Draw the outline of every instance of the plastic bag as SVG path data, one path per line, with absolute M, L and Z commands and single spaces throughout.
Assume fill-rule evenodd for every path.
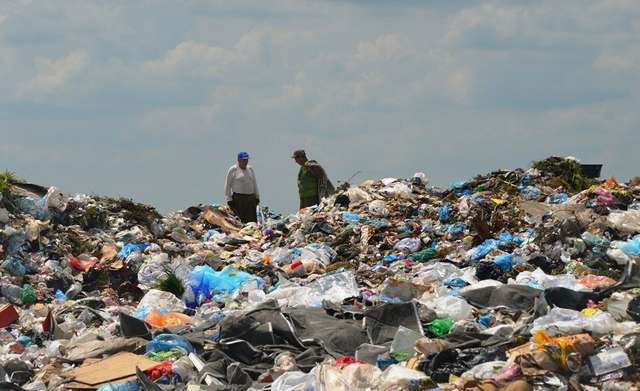
M 476 261 L 483 258 L 493 250 L 497 249 L 498 242 L 493 239 L 486 240 L 480 245 L 472 249 L 467 252 L 467 258 L 472 261 Z
M 399 365 L 391 365 L 384 370 L 378 379 L 378 389 L 385 390 L 391 387 L 402 389 L 406 387 L 414 381 L 424 380 L 428 378 L 425 373 L 407 368 Z
M 523 197 L 528 200 L 534 200 L 539 199 L 542 193 L 540 189 L 534 186 L 527 186 L 523 188 L 520 191 Z
M 621 250 L 618 248 L 609 248 L 611 249 L 607 250 L 606 254 L 609 258 L 613 260 L 619 265 L 624 265 L 628 264 L 631 260 L 631 258 Z M 612 242 L 612 246 L 618 246 L 616 245 L 623 243 L 621 242 Z
M 22 259 L 15 256 L 10 255 L 6 257 L 6 258 L 2 264 L 2 268 L 8 273 L 13 276 L 22 276 L 32 271 L 27 265 L 26 265 Z
M 316 307 L 321 307 L 324 300 L 332 303 L 339 304 L 346 298 L 358 296 L 359 294 L 358 284 L 352 271 L 346 271 L 341 273 L 329 274 L 317 279 L 307 286 L 309 289 L 307 298 L 309 303 Z
M 607 220 L 610 226 L 624 233 L 636 233 L 640 232 L 640 210 L 629 210 L 622 212 L 611 212 L 607 218 Z
M 191 318 L 188 316 L 177 312 L 161 313 L 156 310 L 151 310 L 145 318 L 145 322 L 155 328 L 174 327 L 182 326 L 187 325 L 191 323 Z
M 386 202 L 382 200 L 374 200 L 369 204 L 368 209 L 369 213 L 374 216 L 379 217 L 384 217 L 388 216 L 389 212 L 389 211 L 386 206 Z
M 581 284 L 589 288 L 593 289 L 611 286 L 616 283 L 616 280 L 605 276 L 601 276 L 589 274 L 578 280 Z
M 410 254 L 408 258 L 415 262 L 426 262 L 430 260 L 435 257 L 438 253 L 438 251 L 434 248 L 427 248 L 420 251 Z
M 434 310 L 439 318 L 446 318 L 453 319 L 454 321 L 473 318 L 473 308 L 468 304 L 466 300 L 458 297 L 450 296 L 441 297 L 429 300 L 420 300 L 427 308 Z
M 358 204 L 362 202 L 368 202 L 371 200 L 371 196 L 365 191 L 362 189 L 358 187 L 351 187 L 346 191 L 346 195 L 348 196 L 350 203 L 351 204 Z
M 306 391 L 310 389 L 315 389 L 313 386 L 317 381 L 314 375 L 310 373 L 309 374 L 298 371 L 288 372 L 284 373 L 273 382 L 270 387 L 271 391 Z
M 439 218 L 440 222 L 445 222 L 449 220 L 451 213 L 452 206 L 448 203 L 445 203 L 440 207 L 439 212 Z
M 503 272 L 506 272 L 512 269 L 513 265 L 513 262 L 514 258 L 512 254 L 501 254 L 494 259 L 494 263 L 496 263 L 500 267 Z
M 126 258 L 131 254 L 135 252 L 142 252 L 147 249 L 150 245 L 149 243 L 128 243 L 118 252 L 117 256 L 121 258 Z
M 356 213 L 348 212 L 343 212 L 342 215 L 342 219 L 346 222 L 356 223 L 360 221 L 360 215 Z
M 619 244 L 618 248 L 627 255 L 635 257 L 640 256 L 640 235 L 636 235 L 633 239 L 623 242 Z
M 436 319 L 430 323 L 428 329 L 431 334 L 438 338 L 447 335 L 453 326 L 455 322 L 450 319 Z
M 138 310 L 145 309 L 151 310 L 152 309 L 161 309 L 170 312 L 183 312 L 185 308 L 184 302 L 171 293 L 154 289 L 150 289 L 140 301 L 137 307 Z
M 560 335 L 577 334 L 586 331 L 590 332 L 595 335 L 604 335 L 613 332 L 619 325 L 611 315 L 611 314 L 601 311 L 592 316 L 586 316 L 577 311 L 555 307 L 549 311 L 547 315 L 535 319 L 532 326 L 531 333 L 535 333 L 539 331 L 544 331 L 551 336 Z
M 213 294 L 226 293 L 231 293 L 239 289 L 243 283 L 253 280 L 259 281 L 260 286 L 264 284 L 263 280 L 259 277 L 253 275 L 239 270 L 231 266 L 227 266 L 219 272 L 214 271 L 210 266 L 205 265 L 195 267 L 191 273 L 190 286 L 196 298 L 204 297 L 205 298 L 211 298 Z
M 404 238 L 398 242 L 394 245 L 394 249 L 402 252 L 408 254 L 417 252 L 421 246 L 421 242 L 419 238 Z
M 563 204 L 567 202 L 569 197 L 567 193 L 557 193 L 547 197 L 546 202 L 550 204 Z
M 146 345 L 146 353 L 154 353 L 176 349 L 181 350 L 187 353 L 191 353 L 196 352 L 194 348 L 188 340 L 184 337 L 172 334 L 162 334 L 157 336 Z
M 70 266 L 77 270 L 86 272 L 93 268 L 98 262 L 98 259 L 90 256 L 86 254 L 82 254 L 77 257 L 70 256 L 68 257 L 68 261 Z

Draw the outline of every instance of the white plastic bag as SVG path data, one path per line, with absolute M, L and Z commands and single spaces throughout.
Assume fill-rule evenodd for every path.
M 437 317 L 442 319 L 447 318 L 452 319 L 456 321 L 473 318 L 473 310 L 466 300 L 455 296 L 444 296 L 438 298 L 427 300 L 421 300 L 421 302 L 428 308 L 436 312 Z
M 609 226 L 618 230 L 625 233 L 636 233 L 640 232 L 640 210 L 627 210 L 629 211 L 618 212 L 614 212 L 610 213 L 607 219 Z
M 370 201 L 368 208 L 369 213 L 377 217 L 384 217 L 388 216 L 389 212 L 389 211 L 386 206 L 386 202 L 382 200 L 375 200 L 371 202 Z

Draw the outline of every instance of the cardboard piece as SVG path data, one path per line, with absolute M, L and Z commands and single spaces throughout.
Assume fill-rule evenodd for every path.
M 72 377 L 74 382 L 67 384 L 67 387 L 79 389 L 94 389 L 98 388 L 102 385 L 112 383 L 120 383 L 135 379 L 136 375 L 136 367 L 143 371 L 146 371 L 158 365 L 158 363 L 150 360 L 145 357 L 126 352 L 120 353 L 105 359 L 92 362 L 66 373 L 65 377 Z
M 239 232 L 241 228 L 236 226 L 229 221 L 224 213 L 217 209 L 211 208 L 209 207 L 204 210 L 202 216 L 205 220 L 211 224 L 218 226 L 224 233 L 230 234 Z

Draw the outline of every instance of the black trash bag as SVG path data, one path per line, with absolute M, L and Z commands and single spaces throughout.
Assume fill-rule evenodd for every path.
M 523 285 L 502 285 L 497 287 L 491 286 L 465 291 L 460 295 L 464 298 L 472 305 L 476 307 L 482 308 L 503 306 L 517 310 L 528 312 L 534 309 L 541 295 L 542 291 Z
M 427 374 L 435 383 L 448 383 L 451 374 L 458 376 L 470 369 L 464 362 L 458 359 L 459 353 L 453 349 L 445 349 L 426 360 L 421 366 L 421 370 Z
M 121 312 L 119 315 L 120 328 L 120 332 L 122 336 L 130 338 L 131 337 L 140 337 L 151 341 L 151 334 L 146 325 L 145 322 Z
M 476 267 L 476 277 L 480 280 L 488 280 L 486 279 L 498 280 L 502 277 L 504 273 L 498 264 L 491 262 L 484 261 L 478 263 Z
M 601 300 L 601 294 L 594 292 L 588 292 L 576 291 L 563 287 L 553 287 L 551 288 L 545 289 L 544 294 L 545 299 L 549 305 L 552 305 L 557 307 L 579 311 L 587 307 L 589 300 L 596 302 Z
M 555 261 L 548 257 L 544 255 L 540 254 L 535 254 L 530 257 L 526 262 L 539 268 L 543 271 L 548 274 L 552 274 L 555 270 L 562 267 L 562 261 Z
M 637 296 L 631 300 L 628 305 L 626 311 L 629 316 L 634 320 L 637 322 L 640 322 L 640 296 Z
M 26 362 L 16 359 L 12 359 L 4 364 L 4 370 L 10 382 L 19 385 L 23 385 L 30 381 L 34 374 L 33 370 L 29 366 Z

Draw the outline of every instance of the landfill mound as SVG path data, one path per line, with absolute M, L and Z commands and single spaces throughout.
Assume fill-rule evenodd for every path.
M 0 356 L 0 390 L 98 389 L 103 390 L 427 390 L 637 390 L 640 353 L 640 180 L 624 183 L 590 178 L 575 159 L 553 157 L 533 163 L 531 169 L 500 170 L 443 188 L 429 186 L 426 175 L 419 173 L 412 178 L 371 180 L 354 187 L 346 184 L 319 205 L 285 217 L 261 208 L 258 223 L 242 225 L 226 206 L 200 205 L 163 216 L 152 207 L 126 199 L 66 194 L 59 190 L 22 182 L 10 173 L 0 174 L 0 243 L 2 352 Z

